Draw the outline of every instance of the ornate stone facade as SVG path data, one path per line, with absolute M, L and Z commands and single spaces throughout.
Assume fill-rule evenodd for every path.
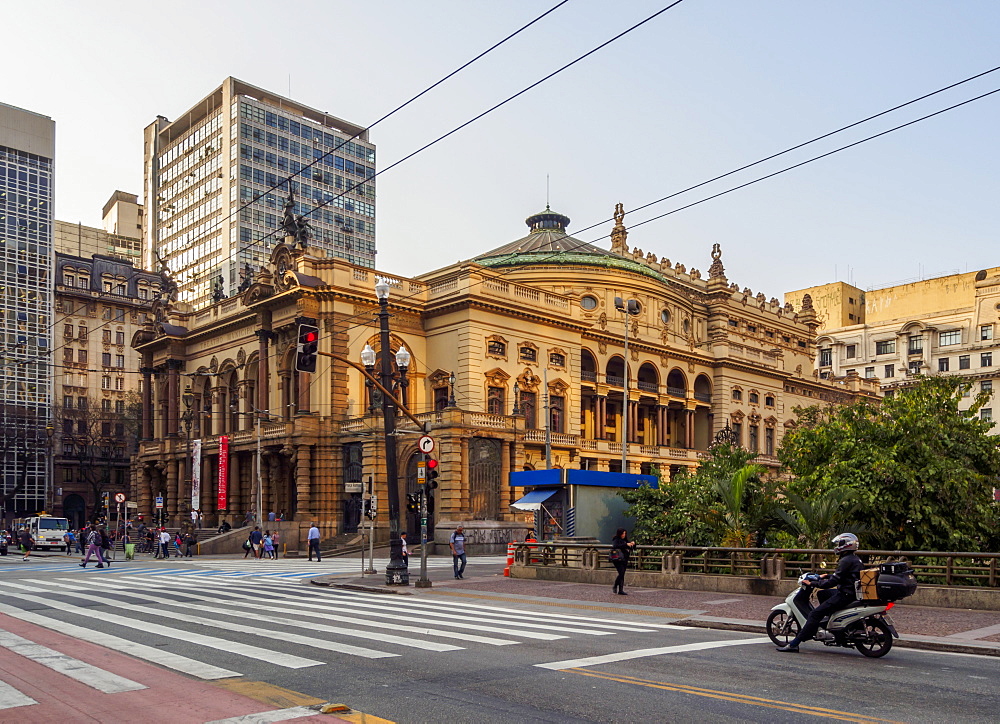
M 413 356 L 402 402 L 435 439 L 441 474 L 432 522 L 443 529 L 460 520 L 513 520 L 508 472 L 545 466 L 547 437 L 553 466 L 621 470 L 623 434 L 629 439 L 628 472 L 646 472 L 656 466 L 668 474 L 696 465 L 716 434 L 728 427 L 768 465 L 777 465 L 774 452 L 797 404 L 846 401 L 875 389 L 856 379 L 849 384 L 819 380 L 812 373 L 816 318 L 729 284 L 716 246 L 709 278 L 625 245 L 624 210 L 616 209 L 615 252 L 582 243 L 566 234 L 567 218 L 548 209 L 527 219 L 530 235 L 470 260 L 410 278 L 389 277 L 393 353 L 403 343 Z M 278 248 L 245 293 L 198 311 L 168 310 L 133 339 L 147 375 L 147 426 L 136 465 L 135 493 L 144 512 L 162 491 L 171 517 L 180 518 L 190 503 L 189 476 L 184 465 L 183 396 L 188 387 L 195 419 L 191 433 L 203 442 L 201 508 L 210 522 L 220 515 L 240 518 L 256 505 L 258 434 L 263 454 L 259 473 L 263 510 L 281 512 L 305 526 L 316 519 L 327 536 L 357 527 L 361 482 L 373 478 L 380 500 L 385 500 L 382 418 L 361 372 L 340 360 L 357 360 L 366 343 L 378 350 L 376 276 L 368 269 L 296 248 L 291 240 Z M 401 415 L 397 441 L 400 495 L 416 491 L 417 425 Z M 294 372 L 297 324 L 315 319 L 321 329 L 319 366 L 314 374 Z M 215 509 L 220 434 L 229 436 L 229 510 Z M 638 301 L 639 313 L 630 319 L 628 373 L 624 357 L 624 317 L 616 310 L 615 297 Z M 622 431 L 623 405 L 629 405 L 627 430 Z

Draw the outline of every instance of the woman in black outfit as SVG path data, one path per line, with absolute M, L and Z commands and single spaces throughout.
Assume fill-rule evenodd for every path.
M 613 593 L 620 595 L 629 595 L 623 591 L 625 572 L 627 567 L 631 549 L 635 545 L 634 541 L 629 541 L 626 529 L 618 528 L 611 544 L 612 548 L 612 552 L 619 550 L 621 555 L 619 560 L 613 560 L 612 562 L 616 569 L 618 574 L 613 586 Z

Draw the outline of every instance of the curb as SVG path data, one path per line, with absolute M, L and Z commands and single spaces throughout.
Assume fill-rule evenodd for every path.
M 953 643 L 942 640 L 919 640 L 900 638 L 892 642 L 895 647 L 942 652 L 1000 657 L 1000 645 L 965 643 Z M 676 621 L 675 625 L 701 628 L 725 630 L 762 634 L 767 635 L 765 626 L 760 624 L 735 620 L 729 621 L 701 620 L 697 618 L 689 618 Z
M 362 592 L 392 595 L 414 595 L 413 591 L 407 589 L 410 587 L 402 586 L 398 588 L 390 588 L 386 586 L 375 586 L 362 584 L 339 582 L 335 579 L 313 578 L 315 579 L 309 579 L 308 583 L 314 585 L 333 588 Z

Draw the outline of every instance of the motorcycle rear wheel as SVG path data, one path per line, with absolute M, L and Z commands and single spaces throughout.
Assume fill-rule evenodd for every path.
M 887 654 L 892 647 L 893 638 L 888 626 L 884 621 L 878 618 L 873 618 L 862 621 L 864 640 L 855 640 L 855 648 L 866 657 L 878 658 Z
M 777 646 L 786 646 L 799 632 L 799 625 L 797 619 L 784 611 L 776 610 L 770 613 L 766 621 L 766 630 L 769 637 Z

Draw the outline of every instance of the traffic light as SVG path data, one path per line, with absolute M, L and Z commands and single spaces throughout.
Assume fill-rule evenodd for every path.
M 426 482 L 424 488 L 425 494 L 427 497 L 426 505 L 428 514 L 433 514 L 434 510 L 434 498 L 433 491 L 438 487 L 439 465 L 439 461 L 429 457 L 426 461 L 427 472 L 426 475 Z
M 298 371 L 311 373 L 316 371 L 318 350 L 319 327 L 311 324 L 300 324 L 298 330 L 298 341 L 296 353 L 296 362 L 295 367 Z
M 407 513 L 415 514 L 419 512 L 419 496 L 414 494 L 407 494 Z
M 101 492 L 102 503 L 102 507 L 105 511 L 109 511 L 110 499 L 110 493 L 106 491 Z

